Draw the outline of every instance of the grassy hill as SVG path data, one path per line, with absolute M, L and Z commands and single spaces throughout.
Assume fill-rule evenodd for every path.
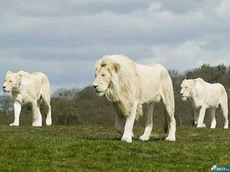
M 0 126 L 0 171 L 16 171 L 24 172 L 31 171 L 35 172 L 68 171 L 123 171 L 129 172 L 138 171 L 209 171 L 214 164 L 221 166 L 230 167 L 230 130 L 218 129 L 213 130 L 209 129 L 183 128 L 177 130 L 177 142 L 168 142 L 164 141 L 165 135 L 159 131 L 154 131 L 151 140 L 147 142 L 142 142 L 137 139 L 142 133 L 142 128 L 135 128 L 136 139 L 131 144 L 124 143 L 119 140 L 119 136 L 116 132 L 113 127 L 98 126 L 92 125 L 83 126 L 82 124 L 77 126 L 57 126 L 37 128 L 29 127 L 16 127 Z

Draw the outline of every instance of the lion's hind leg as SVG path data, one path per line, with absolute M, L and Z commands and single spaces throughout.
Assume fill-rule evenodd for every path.
M 216 108 L 212 108 L 211 111 L 211 127 L 209 128 L 213 129 L 216 128 L 216 117 L 215 119 Z
M 38 127 L 42 126 L 42 116 L 40 110 L 40 102 L 34 101 L 32 102 L 33 116 L 33 121 L 32 126 L 34 126 Z
M 46 124 L 48 126 L 52 125 L 52 121 L 51 110 L 50 100 L 51 102 L 50 93 L 50 85 L 48 80 L 49 79 L 45 77 L 43 81 L 42 90 L 42 99 L 44 102 L 47 108 Z
M 167 94 L 163 94 L 162 97 L 163 103 L 165 107 L 166 117 L 166 122 L 168 125 L 168 136 L 166 138 L 167 141 L 175 141 L 176 139 L 175 135 L 176 131 L 176 121 L 174 115 L 175 110 L 174 105 L 174 99 L 173 95 L 171 95 L 168 91 L 168 96 Z
M 45 104 L 47 108 L 46 124 L 47 126 L 51 126 L 52 124 L 51 108 L 50 102 L 50 98 L 48 97 L 44 97 L 43 99 Z
M 229 128 L 228 113 L 228 106 L 226 102 L 225 104 L 224 103 L 220 104 L 220 105 L 222 112 L 222 113 L 224 120 L 224 128 L 227 129 Z
M 142 136 L 141 135 L 139 139 L 143 141 L 147 141 L 151 138 L 150 137 L 152 131 L 153 125 L 153 117 L 154 105 L 152 102 L 151 104 L 147 104 L 146 107 L 146 111 L 145 115 L 146 117 L 146 121 L 145 130 Z
M 168 105 L 166 105 L 166 118 L 168 125 L 168 137 L 167 135 L 166 140 L 171 141 L 175 141 L 176 139 L 175 135 L 176 131 L 176 122 L 174 116 L 174 108 Z
M 47 126 L 51 126 L 52 124 L 51 108 L 50 101 L 51 100 L 50 95 L 50 87 L 48 82 L 47 80 L 46 84 L 43 85 L 42 90 L 42 99 L 45 105 L 47 110 L 46 123 Z

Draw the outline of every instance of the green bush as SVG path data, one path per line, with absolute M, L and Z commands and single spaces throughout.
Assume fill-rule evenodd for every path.
M 61 112 L 58 116 L 58 124 L 63 125 L 69 125 L 80 124 L 82 123 L 80 119 L 80 117 L 76 108 L 72 107 L 68 107 L 64 109 L 63 112 Z
M 84 123 L 85 124 L 113 125 L 114 123 L 115 112 L 113 108 L 112 103 L 108 101 L 105 97 L 100 97 L 96 96 L 94 89 L 90 86 L 80 89 L 58 89 L 52 96 L 51 104 L 52 108 L 52 115 L 53 123 L 57 125 L 71 125 Z M 175 116 L 177 123 L 177 127 L 188 126 L 193 126 L 193 112 L 189 101 L 183 102 L 180 96 L 181 83 L 184 78 L 194 78 L 201 77 L 206 81 L 212 83 L 218 82 L 224 85 L 227 91 L 229 98 L 230 96 L 230 66 L 228 67 L 222 64 L 215 66 L 204 64 L 202 66 L 186 72 L 182 74 L 174 70 L 170 71 L 170 74 L 172 78 L 174 89 L 175 103 Z M 13 109 L 11 101 L 11 97 L 3 95 L 4 96 L 0 96 L 0 124 L 10 124 L 13 120 Z M 154 128 L 162 128 L 165 122 L 165 118 L 163 110 L 162 104 L 155 105 L 154 118 Z M 21 121 L 23 125 L 31 125 L 32 117 L 32 110 L 30 104 L 25 104 L 22 109 L 20 121 Z M 222 115 L 218 109 L 216 116 L 219 127 L 223 125 Z M 145 121 L 145 116 L 143 116 L 139 121 L 135 123 L 138 125 L 144 125 Z M 45 118 L 46 110 L 43 105 L 41 111 L 43 115 L 43 122 L 45 122 Z M 210 126 L 210 116 L 208 113 L 205 118 L 205 120 Z

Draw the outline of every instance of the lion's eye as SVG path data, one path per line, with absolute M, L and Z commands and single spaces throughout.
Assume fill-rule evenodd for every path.
M 105 77 L 107 75 L 103 74 L 102 73 L 102 77 Z
M 13 80 L 8 81 L 11 83 L 12 81 Z

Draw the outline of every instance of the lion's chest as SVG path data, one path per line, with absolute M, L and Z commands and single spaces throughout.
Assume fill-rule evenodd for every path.
M 205 105 L 205 102 L 203 100 L 195 98 L 194 98 L 191 100 L 193 104 L 195 109 L 198 109 Z
M 21 103 L 25 103 L 32 102 L 33 101 L 33 97 L 29 94 L 28 93 L 26 90 L 22 90 L 18 93 L 11 93 L 14 95 L 12 95 L 15 101 L 17 101 Z

